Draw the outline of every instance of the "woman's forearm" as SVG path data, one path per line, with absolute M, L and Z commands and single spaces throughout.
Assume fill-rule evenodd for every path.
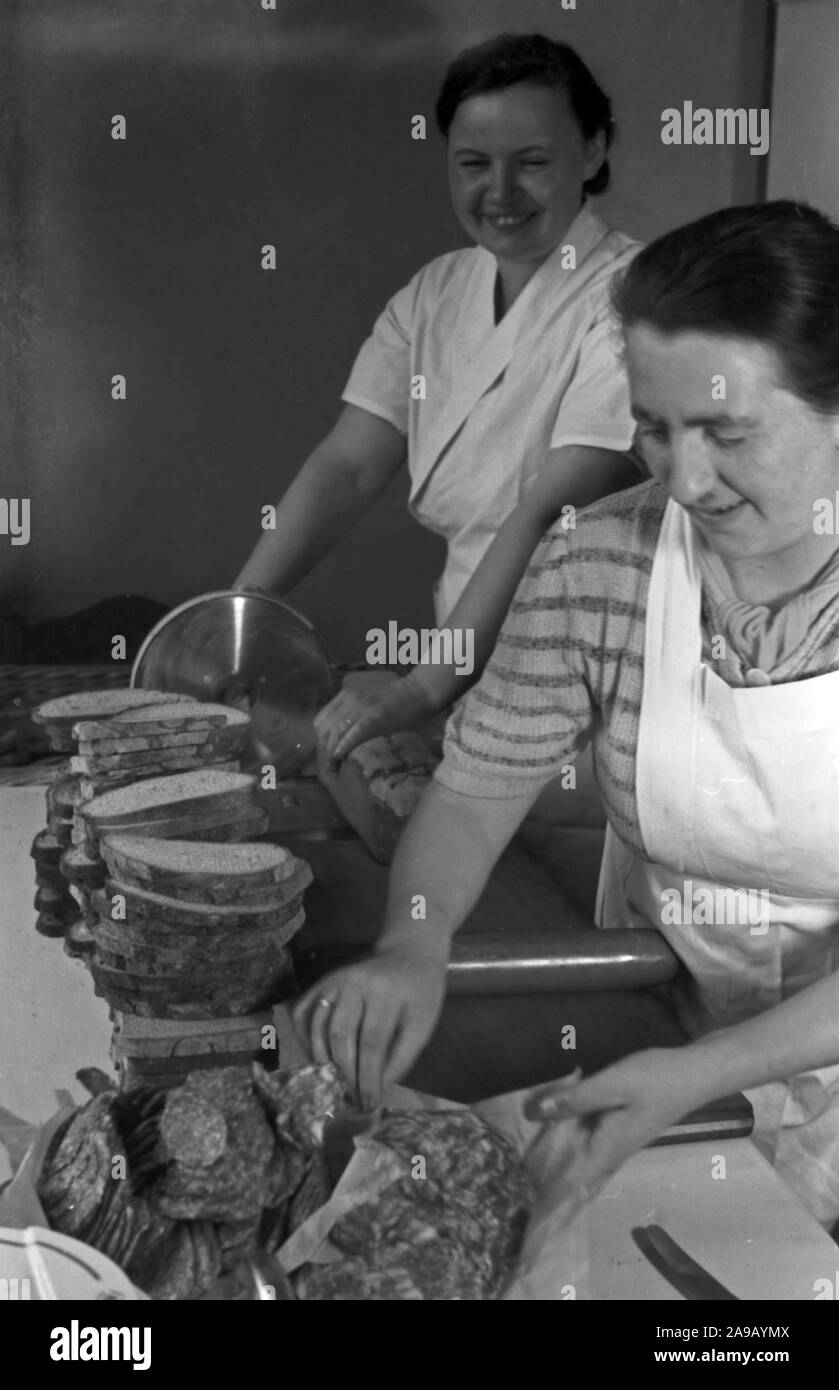
M 365 510 L 367 503 L 342 461 L 320 447 L 308 459 L 277 506 L 275 528 L 264 532 L 234 583 L 234 588 L 253 587 L 272 593 L 285 593 L 292 589 L 337 542 Z
M 711 1034 L 688 1046 L 691 1065 L 697 1068 L 698 1103 L 823 1066 L 839 1063 L 839 972 L 835 972 L 754 1018 Z
M 404 437 L 388 422 L 359 407 L 345 406 L 331 433 L 313 450 L 277 506 L 275 529 L 265 530 L 234 583 L 234 587 L 254 587 L 269 592 L 283 593 L 291 590 L 344 535 L 378 496 L 407 457 Z
M 435 782 L 429 788 L 402 835 L 391 869 L 385 920 L 378 947 L 407 946 L 447 962 L 452 937 L 480 897 L 494 865 L 533 803 L 536 795 L 506 799 L 473 798 L 452 792 Z

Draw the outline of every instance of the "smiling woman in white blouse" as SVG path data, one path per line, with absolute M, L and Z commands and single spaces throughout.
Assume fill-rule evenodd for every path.
M 445 622 L 506 521 L 461 625 L 476 627 L 479 664 L 488 654 L 523 569 L 544 530 L 568 504 L 578 508 L 638 480 L 637 467 L 625 456 L 634 438 L 624 370 L 616 350 L 608 293 L 611 277 L 638 251 L 637 243 L 605 226 L 590 201 L 609 184 L 608 149 L 614 133 L 610 102 L 574 50 L 538 35 L 504 35 L 460 55 L 446 74 L 435 112 L 445 140 L 452 207 L 475 246 L 443 255 L 426 266 L 389 302 L 359 354 L 343 394 L 344 407 L 334 428 L 309 457 L 277 508 L 276 529 L 263 534 L 235 585 L 285 594 L 340 540 L 403 465 L 409 468 L 411 513 L 448 543 L 445 566 L 435 592 L 436 622 Z M 321 720 L 321 734 L 340 725 L 345 735 L 365 707 L 360 697 L 344 695 Z

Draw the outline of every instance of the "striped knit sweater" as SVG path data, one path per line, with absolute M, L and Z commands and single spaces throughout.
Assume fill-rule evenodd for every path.
M 593 741 L 595 769 L 607 816 L 619 837 L 644 858 L 635 793 L 636 749 L 642 690 L 646 601 L 653 558 L 668 494 L 659 484 L 649 482 L 596 503 L 577 516 L 575 530 L 552 529 L 539 544 L 519 588 L 491 658 L 479 683 L 460 702 L 447 726 L 443 761 L 434 775 L 444 786 L 464 794 L 503 798 L 535 792 L 559 774 L 589 741 Z M 810 630 L 801 646 L 771 672 L 774 682 L 782 683 L 839 669 L 839 603 L 835 603 Z M 711 638 L 721 630 L 706 599 L 703 603 L 703 657 L 729 685 L 744 685 L 742 664 L 730 650 L 724 661 L 712 659 Z

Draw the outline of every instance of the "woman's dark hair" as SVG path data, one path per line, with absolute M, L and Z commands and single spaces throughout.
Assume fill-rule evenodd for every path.
M 600 88 L 586 65 L 569 45 L 557 43 L 539 34 L 503 34 L 460 53 L 447 70 L 435 108 L 437 125 L 442 135 L 447 137 L 457 107 L 468 98 L 498 90 L 523 82 L 562 91 L 567 97 L 583 136 L 587 141 L 603 129 L 607 148 L 611 145 L 615 130 L 610 100 Z M 582 186 L 587 194 L 603 193 L 608 186 L 610 175 L 608 160 L 604 159 L 599 171 Z
M 694 331 L 751 339 L 774 349 L 784 368 L 786 386 L 818 412 L 831 414 L 839 410 L 839 226 L 808 205 L 787 199 L 762 204 L 723 209 L 672 231 L 645 247 L 613 283 L 612 302 L 624 331 L 641 322 L 665 334 Z

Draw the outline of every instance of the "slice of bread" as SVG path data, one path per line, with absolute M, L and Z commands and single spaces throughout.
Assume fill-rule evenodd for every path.
M 46 701 L 34 708 L 31 716 L 34 722 L 70 731 L 78 720 L 107 718 L 125 711 L 152 704 L 194 702 L 194 697 L 157 691 L 125 688 L 78 692 Z
M 159 735 L 206 732 L 250 726 L 250 718 L 247 712 L 216 703 L 202 703 L 192 697 L 166 697 L 166 702 L 116 713 L 112 718 L 94 718 L 82 720 L 73 725 L 72 734 L 80 741 L 145 737 Z
M 286 849 L 272 844 L 245 842 L 214 844 L 181 840 L 162 840 L 126 835 L 104 836 L 99 847 L 112 878 L 121 883 L 189 902 L 214 904 L 239 903 L 273 897 L 278 905 L 299 896 L 312 880 L 310 866 Z
M 148 765 L 144 768 L 112 769 L 106 772 L 93 775 L 79 774 L 81 799 L 84 803 L 111 791 L 120 790 L 143 781 L 160 780 L 162 776 L 182 775 L 186 772 L 199 770 L 208 767 L 220 772 L 240 772 L 239 758 L 216 761 L 209 764 L 201 763 L 200 768 L 175 770 L 169 764 L 165 769 L 158 765 Z
M 86 803 L 81 809 L 86 820 L 96 825 L 116 825 L 170 818 L 176 813 L 208 811 L 235 811 L 252 803 L 257 778 L 253 775 L 210 768 L 142 781 L 101 795 Z
M 38 912 L 35 923 L 35 928 L 38 933 L 47 937 L 54 938 L 63 937 L 72 918 L 69 914 L 65 915 L 61 913 L 49 912 Z
M 56 816 L 49 816 L 47 822 L 47 832 L 64 848 L 73 842 L 74 826 L 74 820 L 61 818 Z
M 214 811 L 175 813 L 169 818 L 148 822 L 140 821 L 133 824 L 97 827 L 80 819 L 80 827 L 74 822 L 73 841 L 86 846 L 89 854 L 98 855 L 99 840 L 103 834 L 116 835 L 131 834 L 150 838 L 216 841 L 220 842 L 249 840 L 260 836 L 268 829 L 269 814 L 253 803 L 238 810 L 218 812 Z
M 61 858 L 64 851 L 64 847 L 57 838 L 46 830 L 41 830 L 36 834 L 30 849 L 30 856 L 40 863 L 49 864 L 59 864 Z
M 90 928 L 98 962 L 103 965 L 125 970 L 151 978 L 182 977 L 194 981 L 199 978 L 220 983 L 232 974 L 239 975 L 246 971 L 257 981 L 278 963 L 285 964 L 287 950 L 280 942 L 264 940 L 251 946 L 238 941 L 221 945 L 217 942 L 175 941 L 168 948 L 130 942 L 117 938 L 105 928 L 95 923 Z
M 58 864 L 46 864 L 36 859 L 35 866 L 35 882 L 38 887 L 46 887 L 66 889 L 67 883 Z
M 46 806 L 48 815 L 53 814 L 69 817 L 81 799 L 78 776 L 73 775 L 69 763 L 62 764 L 62 768 L 67 770 L 60 776 L 54 776 L 46 789 Z
M 64 849 L 61 855 L 60 866 L 63 876 L 72 883 L 88 886 L 95 886 L 103 882 L 106 874 L 106 868 L 100 857 L 89 855 L 83 845 L 75 844 Z
M 245 963 L 246 957 L 262 954 L 266 959 L 276 955 L 301 927 L 306 915 L 298 906 L 280 926 L 258 928 L 236 927 L 201 928 L 191 932 L 173 924 L 157 927 L 135 922 L 115 922 L 95 909 L 91 921 L 91 928 L 98 944 L 106 951 L 122 955 L 125 960 L 133 959 L 138 964 L 144 958 L 155 965 L 155 973 L 169 973 L 160 966 L 168 961 L 178 968 L 188 969 L 191 964 L 207 971 L 215 966 L 221 979 L 228 966 Z
M 63 887 L 47 886 L 38 886 L 33 900 L 36 910 L 46 912 L 62 912 L 70 899 L 68 886 L 64 883 Z
M 270 969 L 258 962 L 257 967 L 239 972 L 229 968 L 220 980 L 217 971 L 201 977 L 181 972 L 171 976 L 145 976 L 99 964 L 95 953 L 89 964 L 96 989 L 115 1009 L 146 1018 L 197 1019 L 231 1018 L 253 1013 L 293 996 L 296 991 L 293 964 L 289 952 L 279 952 Z
M 93 905 L 98 915 L 109 921 L 116 930 L 134 926 L 143 933 L 156 929 L 166 932 L 172 927 L 187 934 L 211 935 L 216 929 L 275 932 L 284 928 L 300 911 L 300 895 L 278 902 L 275 894 L 225 905 L 184 900 L 139 888 L 108 877 L 101 891 L 93 896 Z M 124 917 L 113 918 L 114 900 L 118 894 L 124 899 Z
M 174 730 L 134 737 L 128 736 L 121 738 L 115 737 L 87 739 L 78 739 L 78 755 L 99 758 L 112 755 L 175 749 L 180 748 L 195 749 L 206 745 L 213 731 L 211 727 L 202 729 Z
M 234 753 L 241 750 L 234 749 L 229 742 L 221 746 L 212 742 L 200 746 L 147 750 L 102 756 L 77 754 L 71 757 L 70 761 L 72 773 L 92 776 L 122 772 L 131 772 L 135 767 L 145 771 L 156 769 L 165 774 L 170 764 L 175 768 L 187 769 L 233 759 Z

